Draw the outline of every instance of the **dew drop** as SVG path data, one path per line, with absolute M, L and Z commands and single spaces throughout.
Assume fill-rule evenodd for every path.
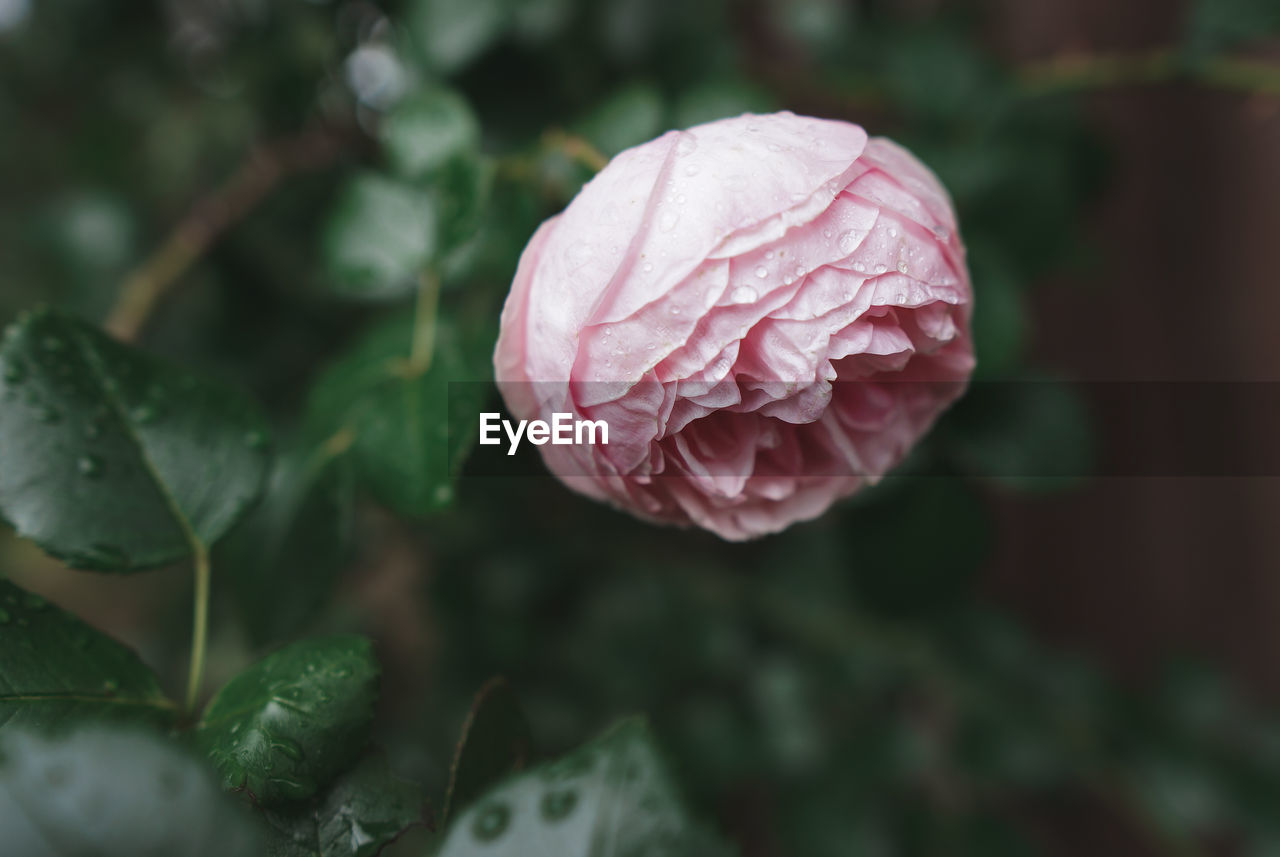
M 937 226 L 932 230 L 935 237 L 940 241 L 948 241 L 950 237 L 950 232 L 945 226 Z
M 758 266 L 755 270 L 755 274 L 757 277 L 762 279 L 768 276 L 768 269 L 764 266 Z
M 828 229 L 824 229 L 823 234 L 825 238 L 830 239 L 833 234 L 832 230 Z
M 85 455 L 78 458 L 76 464 L 77 470 L 81 475 L 91 479 L 97 478 L 101 476 L 105 468 L 103 462 L 100 457 L 93 455 Z
M 859 246 L 865 233 L 855 230 L 849 230 L 842 233 L 838 238 L 840 252 L 846 255 L 852 253 Z
M 272 742 L 271 746 L 287 758 L 294 761 L 301 761 L 304 757 L 304 753 L 300 745 L 296 742 L 290 739 L 281 737 L 276 737 Z
M 897 264 L 897 269 L 899 272 L 904 274 L 907 273 L 908 267 L 908 263 L 904 260 L 899 260 Z
M 544 819 L 553 822 L 562 820 L 569 816 L 577 805 L 578 797 L 577 792 L 571 789 L 556 789 L 545 794 L 540 803 L 540 810 Z
M 675 201 L 677 205 L 683 205 L 687 202 L 687 198 L 685 194 L 680 194 L 676 196 Z
M 642 266 L 642 270 L 646 273 L 652 272 L 654 267 L 652 263 L 646 261 Z
M 490 803 L 480 809 L 471 827 L 472 835 L 481 842 L 490 842 L 496 839 L 506 831 L 510 823 L 511 811 L 507 804 L 497 803 Z
M 888 234 L 890 238 L 898 238 L 898 229 L 895 227 L 890 227 L 888 230 Z
M 784 278 L 784 285 L 790 285 L 794 283 L 795 279 L 793 276 L 788 274 Z
M 852 267 L 856 272 L 863 273 L 867 270 L 865 264 L 859 261 L 854 263 Z
M 882 274 L 886 272 L 887 268 L 885 264 L 881 263 L 874 266 L 874 273 L 878 274 Z
M 735 288 L 731 294 L 732 301 L 736 303 L 750 303 L 754 301 L 758 298 L 758 294 L 755 289 L 744 285 Z
M 661 216 L 659 220 L 659 227 L 662 232 L 669 232 L 674 230 L 679 221 L 680 217 L 679 213 L 673 210 L 668 209 Z
M 679 307 L 674 306 L 670 308 L 670 315 L 680 315 L 681 311 Z

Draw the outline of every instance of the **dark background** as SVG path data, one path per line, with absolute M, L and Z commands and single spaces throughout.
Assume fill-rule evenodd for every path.
M 1040 478 L 1057 463 L 1084 474 L 1090 462 L 1216 442 L 1243 460 L 1274 461 L 1274 423 L 1241 406 L 1138 430 L 1097 416 L 1096 387 L 1033 382 L 1280 382 L 1280 242 L 1280 12 L 1257 0 L 924 2 L 565 0 L 566 17 L 545 32 L 503 22 L 460 60 L 433 51 L 419 2 L 46 2 L 0 37 L 0 320 L 47 301 L 97 322 L 117 320 L 121 287 L 181 224 L 196 224 L 205 242 L 135 332 L 143 346 L 249 388 L 270 411 L 286 447 L 304 444 L 300 413 L 318 374 L 380 317 L 405 311 L 410 299 L 369 300 L 330 262 L 328 217 L 357 169 L 386 170 L 376 128 L 393 102 L 353 78 L 351 54 L 360 44 L 390 46 L 409 90 L 435 80 L 459 91 L 479 116 L 483 158 L 525 166 L 498 179 L 485 212 L 485 253 L 446 276 L 441 325 L 492 324 L 524 240 L 591 175 L 575 145 L 611 153 L 673 127 L 743 111 L 781 109 L 851 120 L 903 141 L 938 171 L 955 196 L 975 279 L 980 378 L 1029 392 L 1008 400 L 974 391 L 921 450 L 925 478 L 894 480 L 785 535 L 745 547 L 651 528 L 572 496 L 546 476 L 462 476 L 454 507 L 431 516 L 399 514 L 360 491 L 343 549 L 326 548 L 333 521 L 322 516 L 266 566 L 247 559 L 271 534 L 234 535 L 217 572 L 211 684 L 302 629 L 358 629 L 373 634 L 386 667 L 381 737 L 407 768 L 436 783 L 470 694 L 493 673 L 510 677 L 547 752 L 565 749 L 630 711 L 648 711 L 697 805 L 752 857 L 882 854 L 1270 854 L 1280 847 L 1280 580 L 1275 530 L 1280 488 L 1274 476 Z M 104 578 L 68 572 L 27 543 L 0 536 L 0 569 L 133 644 L 167 676 L 182 674 L 188 585 L 180 572 Z M 264 145 L 288 167 L 264 188 L 234 184 Z

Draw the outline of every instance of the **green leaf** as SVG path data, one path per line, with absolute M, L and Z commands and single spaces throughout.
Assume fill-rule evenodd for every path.
M 621 89 L 612 95 L 578 123 L 575 130 L 607 155 L 612 156 L 626 149 L 656 137 L 663 129 L 665 106 L 662 96 L 655 88 L 647 84 L 639 83 Z
M 478 412 L 491 387 L 474 379 L 484 377 L 476 359 L 477 345 L 461 341 L 464 333 L 442 319 L 434 328 L 430 362 L 426 369 L 412 359 L 415 338 L 426 336 L 430 324 L 407 312 L 383 321 L 319 378 L 308 399 L 307 416 L 309 431 L 351 451 L 359 481 L 381 502 L 404 515 L 424 515 L 452 503 L 455 477 L 478 435 Z M 491 343 L 483 344 L 486 357 Z
M 259 857 L 255 827 L 246 811 L 220 793 L 205 767 L 168 740 L 148 733 L 99 726 L 53 740 L 20 730 L 4 732 L 3 762 L 0 766 L 0 822 L 4 853 L 16 857 L 67 857 L 72 854 L 99 857 L 139 857 L 143 855 L 181 855 L 185 857 Z
M 477 694 L 462 730 L 452 764 L 443 818 L 447 822 L 450 815 L 472 803 L 486 790 L 505 777 L 524 768 L 531 756 L 532 734 L 516 695 L 505 679 L 499 677 L 490 680 Z
M 596 740 L 557 761 L 537 767 L 494 788 L 453 823 L 438 857 L 632 857 L 657 853 L 669 857 L 711 857 L 733 853 L 693 822 L 679 798 L 673 781 L 642 720 L 624 722 Z
M 327 602 L 341 570 L 352 553 L 354 478 L 349 458 L 342 456 L 335 457 L 326 450 L 295 445 L 277 456 L 262 499 L 253 512 L 223 539 L 214 554 L 214 565 L 229 582 L 253 643 L 260 645 L 296 636 Z
M 268 656 L 230 680 L 209 704 L 194 734 L 197 745 L 208 755 L 219 772 L 225 789 L 246 789 L 262 804 L 304 799 L 316 793 L 360 755 L 368 739 L 380 670 L 368 640 L 350 634 L 299 641 Z
M 86 625 L 74 615 L 7 581 L 0 581 L 0 712 L 0 728 L 25 727 L 56 731 L 78 721 L 129 720 L 166 729 L 174 718 L 174 704 L 164 696 L 156 676 L 132 650 Z
M 443 74 L 449 74 L 459 70 L 473 61 L 500 37 L 510 21 L 505 0 L 416 0 L 410 10 L 409 25 L 410 30 L 432 67 Z
M 442 270 L 447 271 L 459 263 L 459 249 L 465 254 L 465 245 L 475 237 L 480 226 L 491 194 L 495 169 L 491 161 L 472 155 L 462 155 L 454 159 L 437 171 L 427 190 L 440 217 L 439 244 Z
M 350 180 L 330 211 L 323 238 L 324 255 L 335 292 L 347 297 L 380 300 L 400 298 L 413 292 L 423 269 L 436 253 L 438 218 L 431 197 L 423 191 L 376 174 L 364 173 Z
M 414 94 L 400 101 L 386 117 L 380 129 L 380 135 L 385 153 L 393 170 L 406 179 L 419 180 L 439 169 L 459 155 L 471 152 L 478 146 L 480 133 L 479 123 L 467 102 L 453 90 L 433 89 Z
M 22 534 L 74 567 L 108 571 L 135 571 L 175 561 L 189 554 L 196 540 L 211 546 L 257 499 L 267 467 L 267 426 L 255 405 L 239 392 L 205 380 L 115 341 L 89 325 L 52 311 L 42 310 L 25 315 L 7 330 L 0 354 L 0 512 Z
M 395 776 L 382 752 L 366 755 L 352 768 L 344 773 L 325 791 L 308 801 L 263 812 L 268 830 L 267 857 L 373 857 L 408 829 L 424 823 L 426 798 L 421 786 Z

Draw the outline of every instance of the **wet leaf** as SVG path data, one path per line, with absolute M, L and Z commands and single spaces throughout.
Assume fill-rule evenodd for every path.
M 485 377 L 476 355 L 481 353 L 475 344 L 462 342 L 462 331 L 443 321 L 435 326 L 429 364 L 425 370 L 411 360 L 415 336 L 423 335 L 421 324 L 411 312 L 395 316 L 378 325 L 321 376 L 309 396 L 307 424 L 316 437 L 326 437 L 352 455 L 359 481 L 383 503 L 404 515 L 423 515 L 452 504 L 454 492 L 453 483 L 465 457 L 478 437 L 478 411 L 492 387 L 476 379 Z
M 197 745 L 207 754 L 222 777 L 224 788 L 248 790 L 262 804 L 305 799 L 316 793 L 361 754 L 367 743 L 380 670 L 368 640 L 357 636 L 343 635 L 303 640 L 271 654 L 230 680 L 209 704 L 194 734 Z
M 56 731 L 76 722 L 115 720 L 141 723 L 163 728 L 172 723 L 175 705 L 163 694 L 156 676 L 130 649 L 89 626 L 70 613 L 9 582 L 0 580 L 0 729 L 22 727 Z
M 268 429 L 256 406 L 239 392 L 203 379 L 114 340 L 89 325 L 51 310 L 29 313 L 8 329 L 0 353 L 0 514 L 22 534 L 74 567 L 106 571 L 136 571 L 179 560 L 190 552 L 193 539 L 210 546 L 243 515 L 258 496 L 268 463 Z
M 220 793 L 206 768 L 164 737 L 125 729 L 110 729 L 98 726 L 52 740 L 24 731 L 5 731 L 0 746 L 0 824 L 4 853 L 16 857 L 65 857 L 72 854 L 111 857 L 178 855 L 185 857 L 259 857 L 255 827 L 246 812 Z
M 422 179 L 460 155 L 471 152 L 478 144 L 480 133 L 478 121 L 467 102 L 455 92 L 445 89 L 429 89 L 410 96 L 398 103 L 386 117 L 380 129 L 380 135 L 390 166 L 402 177 L 413 180 Z
M 431 197 L 419 189 L 373 173 L 365 173 L 350 180 L 331 209 L 323 237 L 323 251 L 334 291 L 346 297 L 379 300 L 395 299 L 413 293 L 420 275 L 437 250 L 438 217 Z
M 264 811 L 268 834 L 267 857 L 373 857 L 409 828 L 424 823 L 426 799 L 421 786 L 396 776 L 390 769 L 384 753 L 370 753 L 337 779 L 329 788 L 309 801 Z
M 523 769 L 531 756 L 532 734 L 516 695 L 505 679 L 496 678 L 489 681 L 477 694 L 462 730 L 452 765 L 443 819 L 468 805 L 487 789 L 509 774 Z
M 714 857 L 733 853 L 691 820 L 676 791 L 675 785 L 643 722 L 634 720 L 622 723 L 598 739 L 556 761 L 539 766 L 490 790 L 452 824 L 439 857 L 526 857 L 546 854 L 561 857 L 635 857 L 657 853 L 669 857 Z

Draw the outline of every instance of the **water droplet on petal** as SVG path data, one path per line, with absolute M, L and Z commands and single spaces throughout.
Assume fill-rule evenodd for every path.
M 904 274 L 907 273 L 908 267 L 906 260 L 899 260 L 897 264 L 897 269 L 899 272 Z
M 736 303 L 750 303 L 754 301 L 758 298 L 758 292 L 749 286 L 742 285 L 735 288 L 731 294 L 731 299 Z
M 659 227 L 662 232 L 670 232 L 675 228 L 679 221 L 680 217 L 679 212 L 669 209 L 662 213 L 659 219 Z
M 755 270 L 755 275 L 759 278 L 764 278 L 768 276 L 768 269 L 764 266 L 758 266 Z
M 646 273 L 652 272 L 654 265 L 650 262 L 645 262 L 642 266 L 642 270 Z
M 886 272 L 887 268 L 885 264 L 881 263 L 875 265 L 874 269 L 874 273 L 878 274 L 882 274 Z
M 894 238 L 898 237 L 898 229 L 895 227 L 890 227 L 888 230 L 888 234 L 890 238 Z
M 865 234 L 857 230 L 849 230 L 842 233 L 838 238 L 840 252 L 847 255 L 853 252 L 858 246 Z

